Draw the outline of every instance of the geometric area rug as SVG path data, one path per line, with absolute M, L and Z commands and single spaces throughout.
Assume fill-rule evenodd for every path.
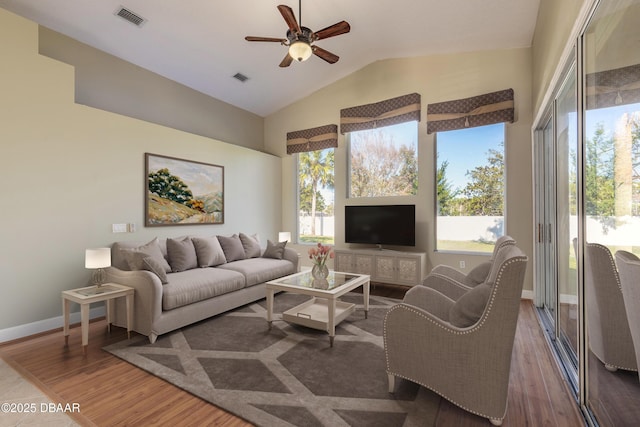
M 270 331 L 266 321 L 266 301 L 262 300 L 161 336 L 151 345 L 145 336 L 104 347 L 106 351 L 258 426 L 302 426 L 307 427 L 332 426 L 374 427 L 415 426 L 434 426 L 440 399 L 438 395 L 409 381 L 397 378 L 395 394 L 388 393 L 382 332 L 384 315 L 397 300 L 371 296 L 368 320 L 363 317 L 362 294 L 350 293 L 341 298 L 345 301 L 357 304 L 356 311 L 338 325 L 334 345 L 330 347 L 328 333 L 280 321 L 277 313 Z M 280 313 L 306 300 L 308 296 L 280 293 L 275 296 L 274 312 Z

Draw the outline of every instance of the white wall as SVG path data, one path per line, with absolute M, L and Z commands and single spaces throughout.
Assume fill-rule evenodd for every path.
M 108 245 L 117 240 L 147 241 L 156 236 L 167 237 L 189 234 L 229 234 L 237 232 L 258 233 L 265 243 L 267 238 L 275 240 L 281 224 L 281 160 L 277 157 L 234 145 L 80 105 L 74 103 L 74 71 L 72 67 L 38 54 L 38 26 L 0 8 L 0 180 L 3 188 L 0 206 L 0 341 L 22 333 L 33 333 L 59 322 L 61 313 L 61 291 L 86 285 L 91 273 L 84 269 L 84 249 Z M 144 228 L 144 156 L 146 152 L 217 164 L 225 166 L 225 224 Z M 111 234 L 111 223 L 137 223 L 137 232 L 130 234 Z
M 459 260 L 464 260 L 469 270 L 487 257 L 434 252 L 434 172 L 435 165 L 434 136 L 426 133 L 426 106 L 430 103 L 458 99 L 510 88 L 515 90 L 516 123 L 506 125 L 506 155 L 507 183 L 506 231 L 515 238 L 526 253 L 531 256 L 533 251 L 532 232 L 533 215 L 531 169 L 531 92 L 532 66 L 530 48 L 513 50 L 476 52 L 413 58 L 393 59 L 376 62 L 267 117 L 265 121 L 265 150 L 283 157 L 283 230 L 294 231 L 296 226 L 295 157 L 286 155 L 285 143 L 287 132 L 328 124 L 339 124 L 340 109 L 374 102 L 414 92 L 420 93 L 422 98 L 422 116 L 419 128 L 418 148 L 419 158 L 419 190 L 417 196 L 352 201 L 346 199 L 347 166 L 345 137 L 339 136 L 339 146 L 335 152 L 335 181 L 336 245 L 345 247 L 343 209 L 344 204 L 369 203 L 415 203 L 417 220 L 416 250 L 427 252 L 430 265 L 442 264 L 459 265 Z M 525 284 L 525 289 L 532 289 L 531 269 L 529 267 Z

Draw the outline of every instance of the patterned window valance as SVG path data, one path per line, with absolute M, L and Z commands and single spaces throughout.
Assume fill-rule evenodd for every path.
M 340 132 L 343 134 L 348 132 L 371 129 L 378 127 L 397 124 L 415 120 L 419 121 L 421 112 L 421 98 L 419 93 L 410 94 L 375 103 L 342 109 L 340 112 L 341 117 L 340 124 Z
M 640 102 L 640 64 L 637 64 L 616 69 L 587 74 L 585 78 L 586 104 L 586 109 L 595 109 Z
M 427 105 L 427 133 L 460 129 L 504 122 L 514 123 L 514 89 L 508 89 L 500 91 L 463 99 L 431 104 Z
M 287 154 L 320 150 L 338 146 L 338 126 L 334 124 L 330 124 L 314 128 L 290 132 L 287 133 Z

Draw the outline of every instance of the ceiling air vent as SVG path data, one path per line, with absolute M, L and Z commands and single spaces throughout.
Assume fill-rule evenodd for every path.
M 249 78 L 246 76 L 240 73 L 237 73 L 232 77 L 238 80 L 243 83 L 247 81 Z
M 139 27 L 143 25 L 147 20 L 133 12 L 123 7 L 122 7 L 117 10 L 115 14 L 120 17 L 133 24 Z

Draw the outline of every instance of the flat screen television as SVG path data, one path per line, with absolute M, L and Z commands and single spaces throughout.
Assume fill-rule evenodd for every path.
M 354 205 L 345 207 L 345 243 L 352 243 L 371 244 L 380 246 L 384 245 L 415 246 L 415 205 Z

